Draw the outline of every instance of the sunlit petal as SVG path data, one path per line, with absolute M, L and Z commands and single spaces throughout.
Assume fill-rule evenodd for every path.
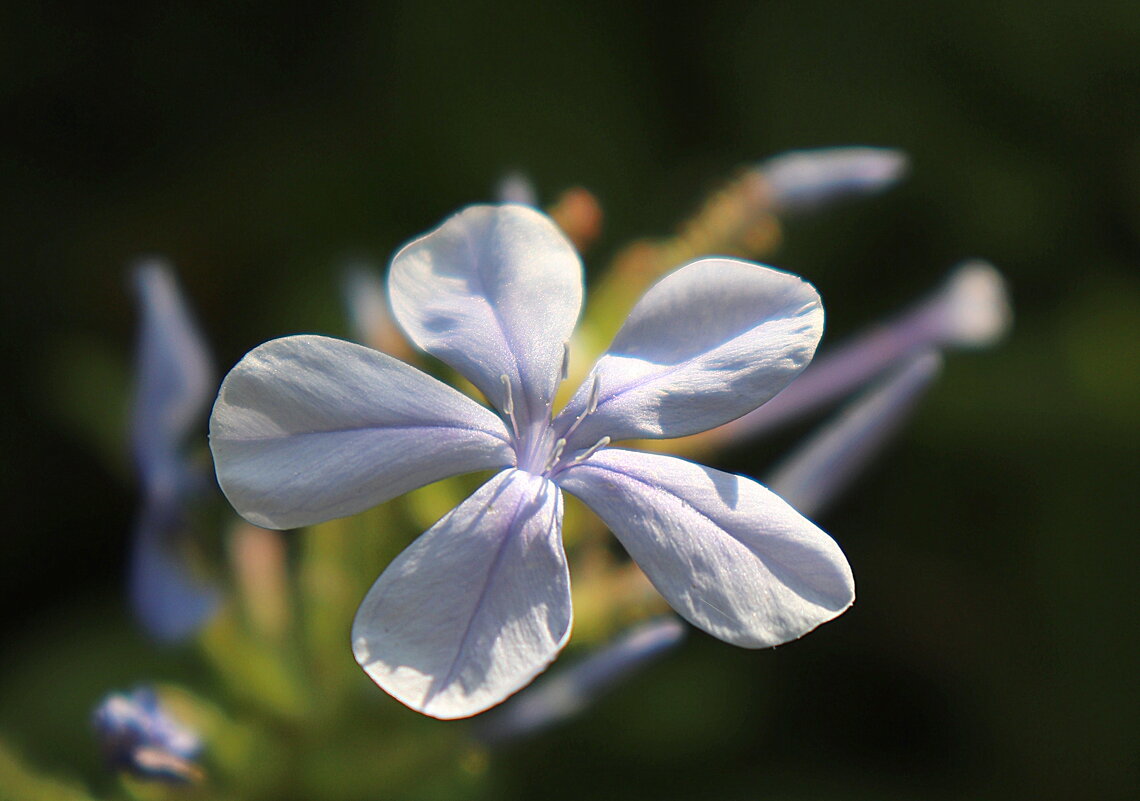
M 668 456 L 607 448 L 558 476 L 560 486 L 584 500 L 605 522 L 673 608 L 698 627 L 727 642 L 753 648 L 772 646 L 794 639 L 842 613 L 854 600 L 854 585 L 848 561 L 833 540 L 777 496 L 754 481 Z
M 585 447 L 605 435 L 613 440 L 683 436 L 711 428 L 745 414 L 775 395 L 808 364 L 823 331 L 823 309 L 814 287 L 796 276 L 752 263 L 727 259 L 706 259 L 689 264 L 658 282 L 637 304 L 605 355 L 555 424 L 567 428 L 588 406 L 595 379 L 597 383 L 597 409 L 578 425 L 571 446 Z
M 389 293 L 395 317 L 414 342 L 464 375 L 501 411 L 512 405 L 522 428 L 546 416 L 560 380 L 565 348 L 577 320 L 582 300 L 582 266 L 571 244 L 549 218 L 530 208 L 517 205 L 483 206 L 471 206 L 445 221 L 439 228 L 405 246 L 393 259 L 389 280 Z
M 498 417 L 458 391 L 389 356 L 355 344 L 310 334 L 269 341 L 246 355 L 224 381 L 211 417 L 210 440 L 220 485 L 235 509 L 253 524 L 269 528 L 292 528 L 357 513 L 405 492 L 447 476 L 511 464 L 513 460 L 506 429 Z
M 353 627 L 353 647 L 357 660 L 379 685 L 406 705 L 435 717 L 447 719 L 470 716 L 491 707 L 526 685 L 553 660 L 570 635 L 571 611 L 568 570 L 561 540 L 562 499 L 559 490 L 547 480 L 516 470 L 506 470 L 497 475 L 406 549 L 383 573 L 360 606 Z

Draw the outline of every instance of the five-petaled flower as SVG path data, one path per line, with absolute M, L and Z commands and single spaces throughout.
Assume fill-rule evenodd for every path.
M 685 436 L 742 416 L 777 393 L 810 361 L 822 333 L 823 313 L 816 290 L 797 276 L 739 260 L 711 257 L 683 266 L 649 289 L 564 410 L 551 414 L 584 292 L 581 262 L 551 220 L 526 206 L 470 206 L 402 249 L 393 259 L 389 276 L 390 301 L 397 320 L 414 343 L 470 379 L 499 413 L 387 354 L 322 336 L 292 336 L 265 343 L 247 354 L 223 382 L 211 419 L 211 443 L 220 485 L 239 513 L 257 525 L 283 530 L 350 515 L 441 478 L 484 469 L 500 471 L 399 555 L 372 586 L 357 613 L 352 632 L 353 654 L 375 682 L 406 705 L 438 718 L 468 717 L 498 703 L 543 672 L 569 638 L 572 618 L 568 564 L 561 540 L 564 489 L 597 512 L 668 602 L 690 622 L 726 642 L 758 649 L 792 640 L 839 614 L 853 602 L 853 580 L 847 560 L 831 538 L 757 482 L 665 455 L 609 447 L 611 441 Z

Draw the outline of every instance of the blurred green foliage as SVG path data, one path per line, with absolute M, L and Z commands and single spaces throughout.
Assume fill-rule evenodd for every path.
M 848 551 L 861 592 L 854 610 L 802 641 L 770 652 L 741 652 L 701 636 L 576 722 L 492 756 L 478 771 L 489 798 L 1127 798 L 1139 779 L 1135 605 L 1138 370 L 1135 337 L 1140 310 L 1140 7 L 1130 0 L 1043 0 L 708 2 L 672 12 L 653 2 L 345 3 L 325 12 L 274 3 L 159 3 L 136 9 L 47 1 L 0 8 L 0 83 L 4 336 L 9 412 L 4 434 L 3 660 L 0 664 L 0 770 L 19 755 L 63 782 L 24 793 L 64 799 L 81 780 L 102 794 L 117 785 L 101 773 L 87 725 L 90 707 L 105 691 L 152 679 L 193 683 L 207 670 L 180 650 L 156 651 L 128 621 L 120 587 L 135 495 L 110 432 L 120 432 L 135 318 L 124 269 L 141 252 L 171 258 L 224 368 L 262 340 L 292 332 L 346 333 L 336 273 L 346 255 L 385 260 L 397 245 L 465 203 L 487 198 L 496 179 L 511 167 L 528 173 L 546 200 L 573 183 L 591 188 L 606 210 L 605 235 L 586 263 L 597 268 L 621 242 L 666 231 L 735 166 L 791 148 L 840 144 L 899 146 L 913 157 L 912 179 L 891 194 L 791 224 L 775 262 L 814 281 L 829 308 L 828 343 L 907 302 L 965 256 L 989 258 L 1009 277 L 1017 316 L 1011 340 L 992 353 L 956 355 L 899 444 L 822 523 Z M 328 755 L 329 778 L 368 767 L 373 755 L 345 749 Z M 376 689 L 363 713 L 379 727 L 405 712 Z M 777 451 L 740 449 L 725 463 L 757 474 Z M 436 797 L 458 797 L 474 789 L 441 764 Z M 462 724 L 414 723 L 428 745 Z M 394 778 L 370 797 L 401 797 Z

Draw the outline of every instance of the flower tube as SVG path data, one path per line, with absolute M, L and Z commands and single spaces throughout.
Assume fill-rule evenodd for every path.
M 912 358 L 803 442 L 769 474 L 767 486 L 806 516 L 815 517 L 850 483 L 902 424 L 923 393 L 938 375 L 943 360 L 937 352 L 929 351 Z
M 676 617 L 666 616 L 642 623 L 625 632 L 613 642 L 602 647 L 558 673 L 544 678 L 480 722 L 478 737 L 486 743 L 498 744 L 535 734 L 578 714 L 603 694 L 668 652 L 683 640 L 686 628 Z

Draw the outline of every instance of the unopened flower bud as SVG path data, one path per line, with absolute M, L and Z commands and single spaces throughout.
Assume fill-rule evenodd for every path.
M 876 193 L 886 189 L 901 179 L 907 169 L 907 157 L 899 150 L 870 147 L 837 147 L 821 149 L 794 151 L 777 156 L 762 163 L 759 168 L 772 195 L 771 203 L 779 211 L 790 212 L 811 211 L 821 206 L 852 197 Z

